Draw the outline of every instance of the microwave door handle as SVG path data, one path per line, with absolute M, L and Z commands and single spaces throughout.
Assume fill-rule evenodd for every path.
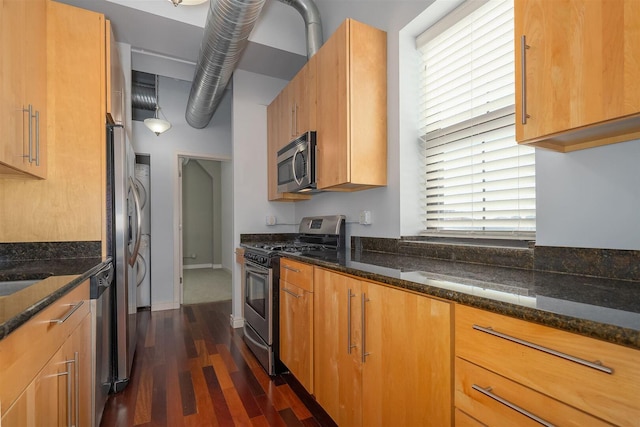
M 298 186 L 299 185 L 300 185 L 302 181 L 302 179 L 298 179 L 296 175 L 296 170 L 295 166 L 296 162 L 296 157 L 303 152 L 302 147 L 299 147 L 294 154 L 292 158 L 292 167 L 293 177 Z

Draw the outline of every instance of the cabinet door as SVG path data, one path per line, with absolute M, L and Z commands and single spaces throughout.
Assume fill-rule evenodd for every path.
M 637 78 L 640 53 L 640 3 L 636 0 L 626 0 L 613 2 L 586 0 L 573 1 L 563 0 L 551 2 L 544 0 L 515 0 L 516 101 L 516 140 L 521 141 L 534 140 L 538 138 L 640 113 L 640 82 Z M 529 114 L 526 124 L 522 124 L 523 114 Z M 604 137 L 593 131 L 590 138 Z M 613 135 L 616 131 L 614 126 L 607 131 Z M 524 36 L 527 48 L 521 49 Z M 636 122 L 635 129 L 636 133 L 640 128 Z
M 47 135 L 47 53 L 46 48 L 47 12 L 47 2 L 43 0 L 25 0 L 25 16 L 24 43 L 25 47 L 24 58 L 25 88 L 24 103 L 33 107 L 32 127 L 32 161 L 27 163 L 27 170 L 30 174 L 40 177 L 46 177 Z M 26 128 L 27 136 L 26 139 L 28 143 L 28 127 Z M 23 117 L 28 119 L 28 114 Z
M 374 426 L 402 425 L 407 426 L 452 426 L 452 350 L 451 335 L 452 325 L 450 304 L 445 302 L 376 284 L 364 282 L 363 286 L 365 330 L 365 361 L 363 365 L 363 425 Z
M 288 367 L 290 371 L 309 393 L 313 394 L 313 293 L 307 291 L 291 284 L 281 280 L 280 285 L 280 360 Z
M 361 309 L 361 282 L 355 279 L 319 268 L 314 268 L 314 388 L 316 400 L 339 426 L 362 426 L 362 360 Z
M 0 75 L 0 141 L 0 161 L 5 164 L 20 169 L 24 168 L 28 163 L 23 156 L 27 141 L 23 140 L 23 91 L 24 57 L 25 53 L 23 39 L 25 7 L 26 2 L 22 0 L 1 0 L 1 6 L 2 20 L 0 28 L 0 40 L 2 52 Z M 11 170 L 1 169 L 2 174 Z
M 20 170 L 36 177 L 44 177 L 46 173 L 46 51 L 46 0 L 3 0 L 0 31 L 0 43 L 3 58 L 0 62 L 0 136 L 2 142 L 0 152 L 0 174 L 5 175 L 20 174 Z M 30 105 L 32 113 L 31 120 L 28 113 Z
M 288 112 L 291 123 L 290 140 L 295 139 L 305 132 L 316 129 L 316 60 L 315 54 L 301 69 L 291 81 L 286 89 L 289 95 L 289 108 Z
M 318 188 L 334 191 L 352 191 L 386 185 L 387 154 L 386 33 L 382 31 L 348 18 L 324 44 L 317 54 L 317 128 L 318 154 L 316 166 Z
M 317 154 L 317 180 L 319 188 L 326 188 L 349 181 L 348 155 L 349 131 L 348 113 L 350 109 L 349 86 L 348 39 L 349 19 L 337 29 L 316 54 L 317 60 L 317 139 L 318 143 Z

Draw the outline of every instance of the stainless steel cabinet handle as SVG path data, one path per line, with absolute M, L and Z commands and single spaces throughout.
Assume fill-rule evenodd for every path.
M 348 354 L 351 354 L 351 349 L 357 346 L 351 344 L 351 325 L 352 324 L 351 319 L 351 298 L 355 297 L 355 293 L 354 295 L 349 287 L 348 292 L 348 297 L 347 314 L 348 332 L 347 330 L 348 348 Z
M 285 288 L 282 288 L 283 291 L 292 296 L 296 298 L 300 298 L 302 296 L 295 293 Z
M 36 111 L 35 116 L 35 123 L 36 131 L 35 129 L 36 134 L 35 141 L 35 150 L 36 152 L 35 156 L 35 160 L 36 166 L 40 166 L 40 155 L 39 157 L 40 151 L 40 116 L 39 111 Z
M 592 362 L 539 345 L 505 334 L 496 331 L 489 327 L 484 327 L 474 324 L 473 329 L 525 346 L 560 358 L 609 374 L 613 374 L 613 369 L 605 366 L 598 361 Z
M 294 268 L 286 265 L 284 265 L 283 268 L 287 270 L 291 271 L 295 273 L 300 273 L 300 270 Z
M 523 125 L 527 123 L 527 118 L 531 117 L 526 113 L 526 49 L 530 48 L 526 43 L 526 36 L 522 34 L 521 39 L 521 115 L 521 122 Z
M 362 363 L 366 362 L 366 356 L 370 355 L 370 353 L 366 351 L 366 304 L 369 300 L 363 291 L 361 298 L 361 303 L 362 309 L 361 318 L 362 330 L 361 328 L 362 350 Z
M 79 354 L 76 350 L 74 353 L 74 358 L 64 362 L 66 366 L 67 371 L 56 374 L 59 376 L 67 376 L 66 386 L 67 390 L 67 426 L 69 427 L 78 426 L 79 422 Z M 71 367 L 72 363 L 74 365 L 73 370 L 73 384 L 72 381 L 71 374 L 72 372 Z
M 33 115 L 33 107 L 30 103 L 27 108 L 22 109 L 23 113 L 28 113 L 28 154 L 22 156 L 28 159 L 29 163 L 33 163 L 33 127 L 32 123 Z
M 522 408 L 491 392 L 492 388 L 491 387 L 483 388 L 473 383 L 472 388 L 475 390 L 502 404 L 535 421 L 544 426 L 549 427 L 555 427 L 555 425 L 529 412 Z
M 76 311 L 81 307 L 84 302 L 84 299 L 76 304 L 72 305 L 72 307 L 62 318 L 50 320 L 50 323 L 60 324 L 64 322 Z

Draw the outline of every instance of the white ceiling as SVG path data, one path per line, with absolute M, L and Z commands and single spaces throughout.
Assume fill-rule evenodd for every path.
M 131 45 L 134 66 L 136 55 L 153 56 L 164 60 L 174 58 L 178 64 L 196 63 L 208 9 L 212 0 L 199 5 L 174 7 L 169 0 L 57 0 L 78 7 L 103 13 L 111 20 L 116 40 Z M 295 9 L 277 0 L 266 0 L 265 5 L 250 37 L 250 42 L 237 68 L 287 80 L 291 79 L 306 61 L 306 46 L 304 22 L 301 16 Z M 316 0 L 323 24 L 325 40 L 345 18 L 351 17 L 383 29 L 400 28 L 430 4 L 433 0 Z M 156 74 L 163 74 L 161 70 L 156 70 Z

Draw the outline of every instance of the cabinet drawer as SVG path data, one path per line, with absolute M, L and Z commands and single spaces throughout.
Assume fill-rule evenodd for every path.
M 456 309 L 455 344 L 456 356 L 476 364 L 525 386 L 615 424 L 636 427 L 640 425 L 640 370 L 640 351 L 485 311 L 458 305 Z M 596 368 L 607 367 L 612 372 L 604 372 Z
M 457 357 L 455 363 L 456 374 L 455 379 L 455 406 L 487 426 L 538 426 L 544 422 L 557 426 L 585 427 L 583 426 L 598 427 L 611 425 L 551 398 L 507 379 Z
M 280 258 L 280 279 L 288 283 L 292 284 L 312 293 L 313 291 L 313 266 L 285 258 Z
M 30 383 L 82 320 L 89 312 L 89 281 L 87 280 L 54 302 L 20 327 L 0 341 L 0 400 L 1 408 L 8 408 L 11 404 Z M 61 322 L 51 322 L 58 318 Z
M 454 412 L 455 420 L 455 427 L 486 427 L 486 425 L 481 423 L 472 417 L 463 412 L 456 407 Z

